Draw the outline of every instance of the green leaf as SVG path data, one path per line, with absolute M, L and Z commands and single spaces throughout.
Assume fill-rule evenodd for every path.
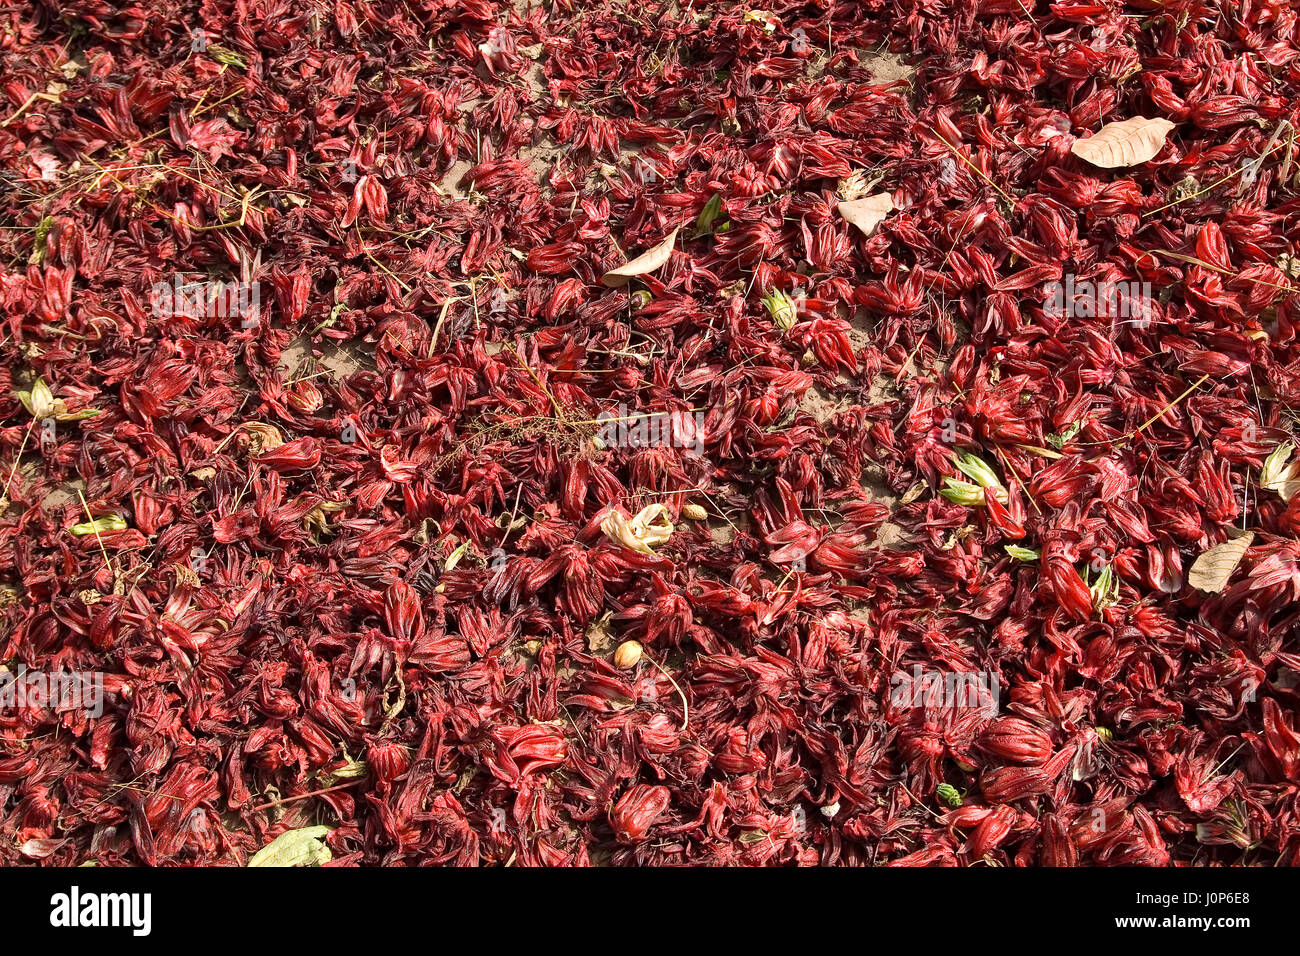
M 1016 545 L 1005 545 L 1004 549 L 1008 555 L 1017 560 L 1024 562 L 1030 562 L 1039 560 L 1041 556 L 1041 551 L 1034 549 L 1026 548 Z
M 319 778 L 325 786 L 333 786 L 342 780 L 355 779 L 365 776 L 368 772 L 367 764 L 363 761 L 354 760 L 345 753 L 343 765 L 337 768 L 321 773 Z
M 722 209 L 722 196 L 715 193 L 708 201 L 703 208 L 697 219 L 696 227 L 699 234 L 711 232 L 714 224 Z
M 318 866 L 331 860 L 332 853 L 322 838 L 328 835 L 332 828 L 324 826 L 312 826 L 284 832 L 255 854 L 248 862 L 248 867 L 283 867 Z
M 1068 426 L 1059 434 L 1049 434 L 1046 438 L 1049 444 L 1059 451 L 1076 436 L 1086 423 L 1086 419 L 1081 419 L 1073 422 Z

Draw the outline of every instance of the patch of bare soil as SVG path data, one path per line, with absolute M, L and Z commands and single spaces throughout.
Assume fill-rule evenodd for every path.
M 373 356 L 363 346 L 351 343 L 322 345 L 320 358 L 315 358 L 310 340 L 305 336 L 299 336 L 282 351 L 277 367 L 288 380 L 302 379 L 320 369 L 327 372 L 334 381 L 341 381 L 359 370 L 376 368 Z
M 870 466 L 865 470 L 861 480 L 862 487 L 866 490 L 871 499 L 887 507 L 892 513 L 899 504 L 899 499 L 884 481 L 883 473 L 878 466 Z M 877 530 L 873 547 L 889 550 L 909 550 L 914 540 L 906 530 L 891 521 L 886 520 Z
M 444 196 L 451 198 L 468 200 L 470 195 L 470 188 L 462 188 L 461 184 L 467 172 L 477 164 L 470 160 L 457 160 L 440 179 L 440 189 Z
M 883 504 L 892 511 L 898 505 L 898 498 L 885 483 L 881 469 L 874 465 L 869 467 L 864 471 L 861 481 L 862 487 L 870 494 L 871 500 Z
M 813 417 L 820 423 L 827 423 L 837 414 L 852 406 L 852 402 L 847 399 L 838 398 L 819 385 L 813 385 L 805 394 L 799 405 L 799 410 Z
M 860 62 L 871 74 L 874 81 L 879 84 L 887 84 L 902 80 L 910 80 L 915 73 L 915 69 L 901 60 L 898 56 L 888 52 L 880 53 L 865 53 L 861 58 Z
M 898 400 L 900 396 L 897 384 L 892 377 L 885 375 L 878 375 L 872 381 L 868 394 L 869 401 L 872 405 L 890 403 Z
M 376 365 L 372 354 L 360 345 L 346 343 L 339 345 L 327 345 L 322 348 L 322 355 L 316 362 L 337 381 L 345 379 L 361 369 L 374 369 Z
M 910 534 L 901 527 L 887 520 L 878 528 L 874 546 L 880 549 L 896 551 L 910 550 L 914 540 Z
M 564 151 L 557 147 L 548 137 L 544 137 L 541 143 L 535 146 L 525 147 L 519 150 L 519 157 L 527 163 L 529 167 L 537 176 L 540 183 L 547 187 L 550 173 L 556 164 L 556 160 Z
M 549 91 L 547 80 L 540 57 L 542 45 L 539 44 L 532 48 L 526 48 L 523 52 L 534 61 L 526 72 L 525 79 L 530 89 L 534 95 L 533 99 L 546 95 Z
M 48 511 L 58 509 L 79 501 L 78 491 L 84 496 L 86 489 L 86 484 L 80 479 L 76 479 L 62 484 L 45 495 L 41 502 L 41 508 Z
M 752 534 L 752 521 L 747 513 L 741 512 L 734 519 L 720 520 L 711 517 L 708 523 L 708 527 L 715 544 L 724 546 L 732 543 L 735 539 L 738 531 L 747 534 Z
M 855 353 L 871 345 L 871 323 L 865 310 L 857 309 L 848 318 L 850 329 L 848 334 L 851 345 Z
M 306 366 L 312 358 L 312 349 L 309 339 L 305 336 L 299 336 L 283 349 L 277 362 L 277 368 L 289 379 L 300 376 Z

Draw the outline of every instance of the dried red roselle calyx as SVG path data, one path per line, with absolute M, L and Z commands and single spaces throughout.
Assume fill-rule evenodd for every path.
M 288 405 L 296 411 L 305 414 L 312 414 L 324 406 L 324 397 L 318 388 L 309 381 L 299 381 L 289 388 Z
M 1186 19 L 984 0 L 973 17 L 933 3 L 839 4 L 817 11 L 647 0 L 633 12 L 562 2 L 494 12 L 340 2 L 313 14 L 205 3 L 178 32 L 105 22 L 99 5 L 73 0 L 6 24 L 0 174 L 6 177 L 0 360 L 0 788 L 0 864 L 181 866 L 250 859 L 280 834 L 328 825 L 303 848 L 338 865 L 1245 865 L 1300 862 L 1296 812 L 1300 475 L 1292 410 L 1300 406 L 1300 274 L 1292 237 L 1300 188 L 1298 22 L 1286 3 L 1236 3 L 1229 18 L 1187 4 Z
M 615 804 L 610 813 L 610 820 L 619 839 L 625 842 L 637 842 L 644 839 L 652 826 L 668 807 L 670 800 L 670 792 L 666 787 L 637 784 L 624 793 Z
M 1053 752 L 1051 737 L 1047 732 L 1020 718 L 1008 717 L 999 719 L 986 726 L 979 738 L 979 747 L 993 757 L 1024 765 L 1038 765 L 1046 762 Z

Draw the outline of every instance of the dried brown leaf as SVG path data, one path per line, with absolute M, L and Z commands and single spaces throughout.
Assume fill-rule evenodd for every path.
M 668 262 L 672 253 L 676 237 L 680 227 L 673 229 L 665 239 L 642 254 L 624 265 L 606 273 L 602 279 L 604 285 L 611 288 L 624 286 L 634 277 L 650 273 L 658 269 Z
M 1218 594 L 1226 587 L 1229 580 L 1253 541 L 1254 536 L 1253 532 L 1246 532 L 1211 548 L 1199 556 L 1193 564 L 1188 573 L 1188 583 L 1199 590 Z
M 858 199 L 838 202 L 836 209 L 842 217 L 860 230 L 866 236 L 872 235 L 876 228 L 894 208 L 891 193 L 885 192 Z
M 1300 489 L 1300 462 L 1290 460 L 1295 448 L 1294 443 L 1288 442 L 1278 446 L 1266 459 L 1261 470 L 1260 481 L 1261 487 L 1278 493 L 1288 503 Z
M 1175 128 L 1176 124 L 1162 118 L 1146 118 L 1138 116 L 1125 120 L 1106 124 L 1093 136 L 1075 141 L 1071 148 L 1073 154 L 1095 166 L 1108 169 L 1129 167 L 1151 160 L 1164 145 L 1170 131 Z

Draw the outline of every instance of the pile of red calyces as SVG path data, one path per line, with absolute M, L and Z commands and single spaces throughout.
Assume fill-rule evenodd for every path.
M 1300 26 L 1285 0 L 863 0 L 811 3 L 337 0 L 333 3 L 42 0 L 0 6 L 0 475 L 0 863 L 241 866 L 278 838 L 300 839 L 326 865 L 1284 865 L 1300 863 L 1300 467 L 1293 458 L 1300 399 Z M 1123 126 L 1126 164 L 1094 163 L 1102 129 Z M 1112 287 L 1135 290 L 1136 312 L 1078 300 Z

